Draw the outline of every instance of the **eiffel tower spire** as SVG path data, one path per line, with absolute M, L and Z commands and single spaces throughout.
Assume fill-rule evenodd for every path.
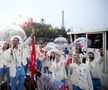
M 65 30 L 64 21 L 64 9 L 62 12 L 62 19 L 61 30 Z

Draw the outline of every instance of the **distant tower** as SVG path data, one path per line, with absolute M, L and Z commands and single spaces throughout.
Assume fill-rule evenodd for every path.
M 45 21 L 42 17 L 41 22 L 43 24 L 45 24 Z
M 65 30 L 64 21 L 64 11 L 62 11 L 62 21 L 61 30 Z

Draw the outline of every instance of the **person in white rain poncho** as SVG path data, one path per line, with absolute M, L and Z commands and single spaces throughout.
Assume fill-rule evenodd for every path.
M 91 78 L 89 69 L 86 64 L 81 63 L 79 54 L 75 54 L 74 57 L 75 63 L 70 64 L 69 69 L 69 73 L 71 78 L 72 86 L 73 89 L 71 90 L 93 90 L 92 79 Z
M 57 53 L 56 51 L 55 60 L 52 64 L 50 68 L 51 73 L 52 71 L 53 77 L 54 79 L 62 81 L 64 84 L 65 86 L 67 77 L 65 67 L 65 62 L 62 60 L 61 55 L 59 50 Z
M 51 68 L 53 61 L 54 63 L 55 57 L 55 52 L 54 52 L 51 50 L 47 52 L 46 51 L 46 55 L 44 59 L 44 73 L 50 73 L 49 70 L 50 66 Z
M 93 52 L 89 52 L 88 55 L 88 59 L 86 63 L 88 66 L 90 70 L 93 82 L 93 84 L 94 90 L 101 90 L 101 83 L 102 73 L 103 67 L 102 62 L 103 64 L 103 58 L 104 54 L 103 53 L 103 49 L 100 49 L 100 56 L 97 58 L 94 57 L 94 53 Z
M 4 45 L 3 46 L 0 50 L 0 84 L 2 80 L 1 81 L 2 77 L 1 79 L 2 74 L 5 74 L 6 74 L 8 80 L 7 81 L 9 86 L 10 82 L 10 77 L 9 72 L 10 72 L 9 68 L 10 64 L 9 66 L 10 57 L 9 44 L 8 42 L 4 42 Z M 5 75 L 4 75 L 4 76 L 5 76 Z
M 25 76 L 25 72 L 23 66 L 24 65 L 26 65 L 27 64 L 26 57 L 24 53 L 23 48 L 30 44 L 33 36 L 34 36 L 35 32 L 35 30 L 33 26 L 32 27 L 32 32 L 30 36 L 25 42 L 21 43 L 20 44 L 20 40 L 16 35 L 12 40 L 12 44 L 10 50 L 12 51 L 10 52 L 12 60 L 11 61 L 10 70 L 10 74 L 12 78 L 12 83 L 11 81 L 12 86 L 11 84 L 11 90 L 22 90 L 24 84 Z M 18 87 L 16 84 L 17 80 L 18 82 Z

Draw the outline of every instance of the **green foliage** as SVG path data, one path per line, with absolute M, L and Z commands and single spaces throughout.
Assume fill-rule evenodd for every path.
M 35 23 L 36 32 L 35 37 L 38 38 L 42 38 L 55 39 L 57 37 L 62 36 L 67 38 L 68 37 L 66 31 L 64 30 L 58 29 L 60 28 L 54 28 L 50 25 L 47 24 Z M 28 27 L 27 30 L 24 30 L 28 38 L 29 35 L 30 37 L 31 31 L 31 27 L 28 23 Z

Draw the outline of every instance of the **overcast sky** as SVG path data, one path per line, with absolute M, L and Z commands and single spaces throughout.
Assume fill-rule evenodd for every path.
M 27 18 L 32 17 L 35 21 L 40 22 L 40 21 L 43 17 L 45 19 L 45 23 L 50 24 L 54 27 L 61 27 L 61 14 L 62 10 L 64 10 L 65 22 L 65 27 L 68 28 L 72 28 L 70 27 L 77 28 L 87 29 L 96 28 L 108 28 L 108 0 L 0 0 L 0 24 L 4 24 L 13 23 L 14 21 L 18 21 L 18 16 L 21 15 L 23 19 L 24 18 Z

